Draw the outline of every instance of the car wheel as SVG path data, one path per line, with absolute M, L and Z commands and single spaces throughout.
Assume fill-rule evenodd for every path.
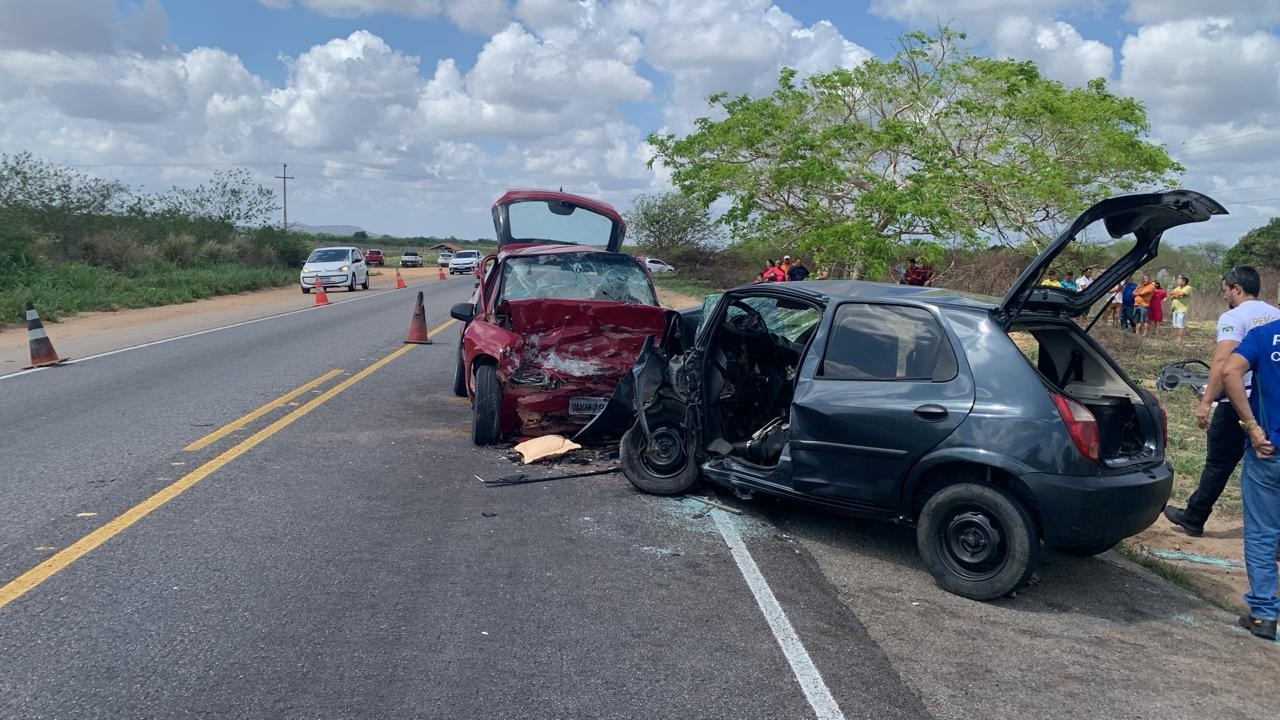
M 491 364 L 483 364 L 474 369 L 475 397 L 473 403 L 473 421 L 472 426 L 473 442 L 477 445 L 490 445 L 501 441 L 500 424 L 502 390 L 497 375 L 496 367 Z
M 1119 540 L 1107 540 L 1097 542 L 1090 544 L 1068 547 L 1054 548 L 1057 552 L 1067 555 L 1078 557 L 1091 557 L 1105 552 L 1118 544 Z
M 355 292 L 357 283 L 355 273 L 353 272 L 350 279 L 349 283 L 347 287 L 348 292 Z
M 310 294 L 311 290 L 311 289 L 305 286 L 301 286 L 301 290 L 303 294 Z
M 463 345 L 460 343 L 458 347 L 457 356 L 453 381 L 453 391 L 456 397 L 467 397 Z
M 1015 590 L 1028 580 L 1038 563 L 1040 544 L 1033 521 L 1021 503 L 1000 488 L 972 483 L 962 483 L 945 487 L 929 498 L 921 513 L 917 529 L 917 546 L 922 560 L 939 585 L 949 592 L 971 599 L 984 601 L 999 598 Z
M 684 412 L 676 407 L 659 411 L 648 422 L 652 444 L 637 422 L 623 435 L 620 445 L 620 460 L 624 476 L 639 490 L 656 495 L 675 495 L 685 492 L 695 484 L 699 476 L 699 468 L 689 453 Z
M 365 278 L 361 285 L 361 290 L 369 290 L 369 277 L 367 272 Z

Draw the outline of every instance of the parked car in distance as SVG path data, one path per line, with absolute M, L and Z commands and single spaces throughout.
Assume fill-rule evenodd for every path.
M 652 281 L 635 257 L 617 252 L 625 233 L 625 221 L 611 206 L 591 199 L 560 192 L 527 190 L 506 192 L 492 207 L 499 252 L 485 258 L 471 301 L 453 306 L 451 316 L 463 322 L 454 375 L 454 393 L 473 400 L 472 440 L 479 445 L 491 444 L 512 436 L 572 432 L 588 424 L 607 403 L 618 382 L 631 369 L 646 338 L 662 334 L 665 313 L 658 303 Z M 450 272 L 462 262 L 478 262 L 477 250 L 456 253 Z
M 449 275 L 474 273 L 480 262 L 481 258 L 479 251 L 473 250 L 460 250 L 452 256 L 448 264 Z
M 668 333 L 664 344 L 644 353 L 608 405 L 610 417 L 631 417 L 612 406 L 643 413 L 623 438 L 619 454 L 625 476 L 640 489 L 657 494 L 681 494 L 701 478 L 745 493 L 761 492 L 810 502 L 853 514 L 913 526 L 922 561 L 942 588 L 968 598 L 989 601 L 1022 586 L 1036 568 L 1042 543 L 1073 555 L 1097 554 L 1152 525 L 1170 496 L 1173 468 L 1166 460 L 1167 418 L 1156 397 L 1131 379 L 1074 319 L 1103 304 L 1110 288 L 1155 258 L 1164 231 L 1227 213 L 1219 203 L 1198 192 L 1177 190 L 1108 198 L 1085 211 L 1026 268 L 1001 300 L 940 289 L 853 281 L 824 281 L 743 286 L 709 299 L 703 312 L 682 315 L 686 333 Z M 1133 247 L 1081 292 L 1039 284 L 1057 257 L 1093 223 L 1101 223 L 1112 238 L 1132 237 Z
M 414 251 L 405 251 L 401 254 L 400 261 L 400 267 L 422 267 L 422 259 L 418 252 Z
M 367 265 L 371 265 L 384 266 L 385 261 L 383 251 L 379 249 L 369 249 L 364 252 L 365 261 Z
M 656 258 L 644 258 L 645 263 L 651 273 L 671 273 L 675 272 L 675 268 L 661 260 Z
M 304 263 L 299 279 L 301 289 L 304 294 L 310 293 L 318 283 L 326 288 L 333 286 L 345 286 L 350 291 L 355 291 L 358 284 L 363 289 L 369 288 L 368 268 L 364 257 L 359 248 L 347 246 L 319 248 L 313 251 Z
M 447 268 L 453 256 L 453 252 L 449 250 L 442 250 L 438 252 L 437 266 Z

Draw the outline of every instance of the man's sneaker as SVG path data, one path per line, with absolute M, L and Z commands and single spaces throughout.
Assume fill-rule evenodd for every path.
M 1195 537 L 1200 537 L 1203 533 L 1203 527 L 1194 525 L 1185 519 L 1185 509 L 1178 508 L 1170 505 L 1166 505 L 1163 511 L 1164 516 L 1173 524 L 1177 526 L 1181 529 L 1188 535 Z
M 1254 635 L 1261 638 L 1274 641 L 1277 636 L 1277 621 L 1274 619 L 1267 620 L 1254 617 L 1250 614 L 1246 614 L 1239 617 L 1237 625 L 1249 631 Z

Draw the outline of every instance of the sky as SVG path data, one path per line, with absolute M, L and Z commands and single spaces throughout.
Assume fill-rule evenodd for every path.
M 716 91 L 768 93 L 783 66 L 811 74 L 891 55 L 898 34 L 947 23 L 965 32 L 979 54 L 1036 61 L 1047 76 L 1075 86 L 1103 76 L 1114 90 L 1143 100 L 1157 141 L 1187 167 L 1182 186 L 1207 192 L 1227 206 L 1231 216 L 1169 232 L 1169 242 L 1231 242 L 1280 211 L 1280 0 L 721 0 L 0 0 L 0 153 L 27 152 L 151 192 L 200 183 L 217 168 L 244 167 L 275 188 L 282 163 L 289 162 L 289 217 L 294 223 L 359 225 L 376 234 L 492 237 L 488 207 L 508 187 L 561 188 L 602 199 L 625 211 L 635 195 L 670 189 L 662 167 L 650 168 L 649 131 L 687 132 L 696 118 L 710 114 L 705 98 Z

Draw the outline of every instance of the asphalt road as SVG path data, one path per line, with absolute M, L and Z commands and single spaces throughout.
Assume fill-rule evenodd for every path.
M 638 494 L 618 475 L 495 488 L 478 481 L 518 471 L 500 449 L 476 449 L 469 441 L 469 407 L 449 392 L 457 326 L 441 329 L 434 345 L 403 348 L 413 292 L 355 293 L 350 302 L 0 380 L 0 718 L 268 717 L 273 718 L 658 718 L 1273 717 L 1280 651 L 1229 629 L 1229 616 L 1131 568 L 1102 559 L 1047 558 L 1038 584 L 1010 599 L 979 605 L 934 588 L 916 558 L 909 531 L 857 523 L 783 503 L 718 498 L 745 513 L 700 515 L 702 504 Z M 428 325 L 437 328 L 471 283 L 424 283 Z M 182 448 L 319 377 L 323 380 L 197 450 Z M 743 538 L 733 553 L 725 538 Z

